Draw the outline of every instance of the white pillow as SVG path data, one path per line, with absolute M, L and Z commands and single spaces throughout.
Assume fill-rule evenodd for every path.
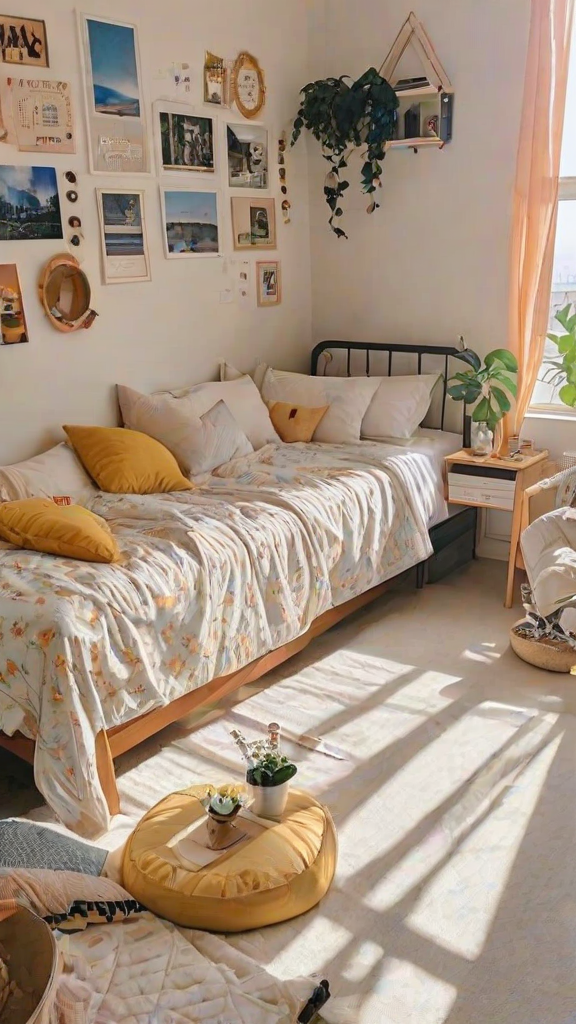
M 220 382 L 231 381 L 241 378 L 244 374 L 226 361 L 220 359 Z M 267 364 L 263 362 L 259 362 L 256 367 L 249 375 L 250 375 L 259 391 L 261 391 L 264 377 L 267 369 Z
M 423 421 L 430 407 L 433 389 L 442 375 L 436 374 L 427 375 L 397 376 L 379 378 L 379 387 L 371 401 L 362 423 L 361 434 L 363 438 L 377 440 L 385 438 L 410 438 Z
M 47 451 L 28 460 L 0 468 L 0 501 L 11 501 L 37 497 L 50 499 L 54 497 L 71 497 L 73 504 L 85 504 L 98 493 L 98 489 L 85 470 L 72 448 L 65 443 L 61 443 Z
M 268 368 L 264 377 L 262 395 L 266 402 L 287 402 L 306 407 L 330 406 L 313 435 L 313 441 L 329 443 L 351 443 L 359 441 L 362 421 L 380 382 L 380 378 L 360 377 L 343 378 L 310 376 Z
M 221 400 L 202 416 L 198 416 L 188 398 L 175 398 L 170 395 L 144 395 L 126 386 L 118 385 L 118 397 L 125 427 L 142 432 L 154 438 L 171 451 L 185 474 L 192 476 L 210 472 L 219 466 L 241 456 L 253 452 L 253 446 L 238 425 L 226 404 Z
M 280 439 L 271 422 L 268 410 L 254 382 L 248 374 L 235 380 L 226 382 L 211 382 L 199 384 L 188 388 L 167 392 L 176 398 L 185 398 L 189 400 L 191 409 L 197 416 L 201 416 L 215 405 L 220 399 L 224 401 L 241 429 L 246 435 L 256 450 L 268 443 L 280 443 Z

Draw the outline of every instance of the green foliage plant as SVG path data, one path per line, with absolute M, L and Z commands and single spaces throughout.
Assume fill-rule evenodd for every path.
M 517 393 L 517 383 L 515 377 L 519 367 L 515 357 L 508 349 L 496 349 L 487 354 L 483 363 L 477 353 L 470 349 L 464 349 L 454 357 L 466 362 L 470 368 L 466 371 L 455 374 L 448 382 L 447 392 L 455 401 L 462 401 L 467 405 L 474 405 L 472 419 L 476 422 L 486 422 L 492 431 L 511 408 L 510 396 L 515 399 Z
M 563 404 L 571 408 L 576 408 L 576 314 L 571 303 L 569 303 L 556 313 L 555 318 L 564 330 L 563 334 L 548 333 L 547 338 L 553 342 L 558 351 L 558 356 L 550 357 L 546 355 L 543 364 L 546 368 L 542 379 L 547 383 L 552 384 L 558 391 L 558 396 Z

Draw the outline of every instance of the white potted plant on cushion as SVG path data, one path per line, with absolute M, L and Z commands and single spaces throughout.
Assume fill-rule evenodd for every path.
M 252 810 L 256 816 L 275 819 L 280 818 L 285 808 L 288 796 L 290 781 L 297 772 L 296 765 L 279 750 L 279 726 L 272 722 L 268 727 L 268 737 L 264 740 L 259 740 L 249 743 L 239 731 L 235 730 L 231 732 L 247 764 L 246 782 L 250 788 L 253 799 Z

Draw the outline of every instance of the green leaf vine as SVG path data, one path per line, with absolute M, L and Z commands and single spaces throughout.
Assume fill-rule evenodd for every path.
M 397 120 L 398 98 L 394 90 L 375 68 L 371 68 L 355 81 L 351 81 L 347 75 L 319 80 L 305 86 L 301 91 L 301 103 L 293 127 L 291 146 L 295 145 L 305 127 L 322 146 L 322 154 L 331 166 L 325 180 L 324 195 L 330 210 L 329 226 L 339 239 L 348 237 L 338 222 L 343 214 L 341 201 L 350 183 L 341 173 L 347 169 L 350 150 L 366 145 L 361 176 L 362 192 L 372 197 L 366 212 L 372 214 L 380 205 L 373 194 L 381 185 L 382 166 L 386 151 L 386 142 L 393 138 Z

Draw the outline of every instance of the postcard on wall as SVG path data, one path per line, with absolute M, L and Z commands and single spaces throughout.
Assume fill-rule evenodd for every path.
M 218 195 L 216 191 L 203 191 L 186 188 L 163 188 L 161 194 L 166 258 L 213 256 L 220 256 L 220 241 Z
M 38 167 L 1 165 L 0 170 L 0 240 L 63 239 L 56 171 L 51 167 Z
M 0 51 L 4 62 L 10 64 L 27 65 L 39 68 L 45 68 L 49 66 L 46 30 L 45 22 L 41 20 L 25 18 L 20 15 L 12 15 L 0 14 Z
M 281 290 L 280 265 L 279 261 L 269 262 L 258 261 L 256 266 L 257 272 L 257 304 L 261 307 L 279 305 L 281 301 Z
M 144 192 L 135 190 L 109 189 L 101 189 L 97 191 L 101 233 L 103 273 L 106 284 L 145 281 L 151 280 L 144 210 Z
M 159 173 L 171 171 L 207 172 L 215 173 L 215 150 L 214 123 L 212 117 L 198 116 L 186 106 L 166 101 L 156 101 L 154 105 L 154 116 L 156 120 L 156 130 L 159 143 Z
M 233 244 L 235 250 L 254 249 L 276 249 L 276 235 L 275 202 L 274 198 L 265 198 L 233 197 L 231 201 L 232 211 Z
M 18 149 L 24 152 L 50 152 L 64 154 L 71 154 L 76 152 L 73 112 L 70 85 L 66 82 L 38 79 L 8 78 L 5 85 L 11 97 L 10 105 Z
M 142 96 L 137 31 L 135 26 L 79 13 L 79 28 L 81 37 L 91 169 L 93 173 L 150 173 L 144 101 Z
M 227 139 L 228 177 L 230 187 L 239 188 L 268 189 L 268 134 L 266 129 L 260 126 L 247 123 L 245 124 L 229 124 L 226 129 Z
M 25 343 L 29 341 L 23 303 L 21 288 L 16 264 L 0 264 L 0 345 L 9 345 Z

